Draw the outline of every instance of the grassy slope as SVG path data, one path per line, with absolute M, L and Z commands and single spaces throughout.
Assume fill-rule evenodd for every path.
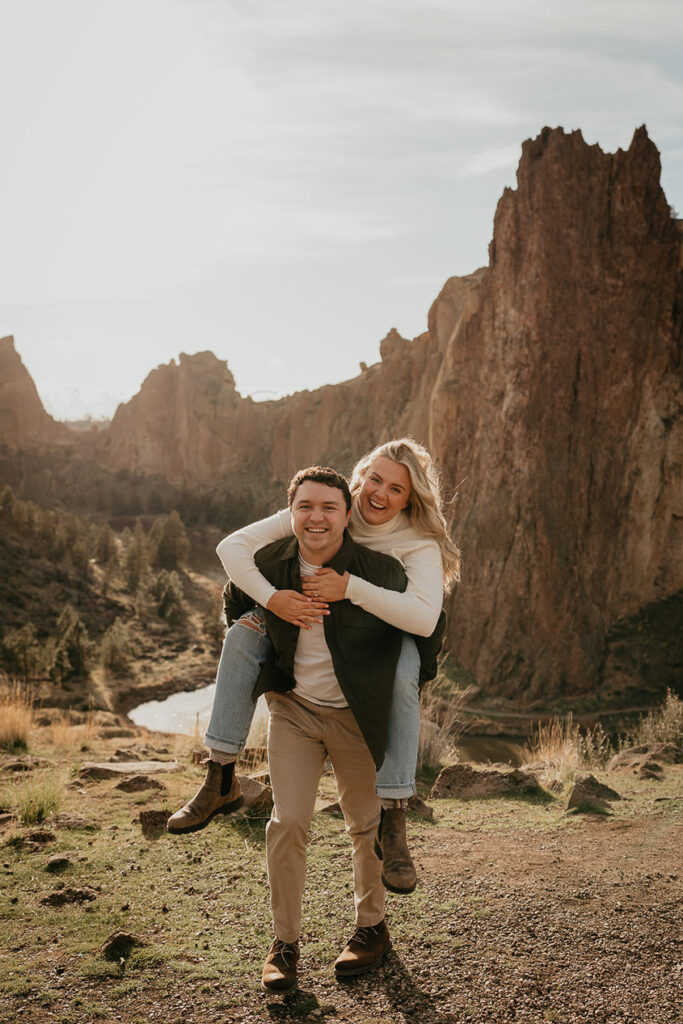
M 187 740 L 168 741 L 180 757 L 181 772 L 159 776 L 166 790 L 125 794 L 111 781 L 83 783 L 75 778 L 78 756 L 53 746 L 49 728 L 33 733 L 32 752 L 50 758 L 69 783 L 59 811 L 84 817 L 80 826 L 43 825 L 55 839 L 34 844 L 30 837 L 38 827 L 11 827 L 3 835 L 0 908 L 6 941 L 0 959 L 0 1019 L 9 1021 L 77 1023 L 120 1020 L 133 1024 L 287 1020 L 328 1018 L 375 1024 L 409 1020 L 524 1022 L 591 1020 L 673 1021 L 672 953 L 664 942 L 656 956 L 643 960 L 643 946 L 673 926 L 675 877 L 670 866 L 679 845 L 683 766 L 666 766 L 664 782 L 643 781 L 630 773 L 613 773 L 608 781 L 625 795 L 609 819 L 565 814 L 566 798 L 436 802 L 437 823 L 411 822 L 411 836 L 422 880 L 413 898 L 389 897 L 388 915 L 396 949 L 378 975 L 341 986 L 334 981 L 330 965 L 350 933 L 353 917 L 349 848 L 341 820 L 317 814 L 311 829 L 300 993 L 284 1001 L 261 994 L 256 987 L 270 936 L 263 816 L 241 815 L 216 821 L 199 834 L 174 838 L 161 831 L 145 839 L 137 819 L 141 809 L 174 810 L 195 789 L 203 770 L 189 764 Z M 636 984 L 633 996 L 646 1016 L 576 1014 L 582 999 L 615 1002 L 614 985 L 626 985 L 630 976 Z M 123 963 L 106 961 L 98 947 L 118 928 L 145 940 Z M 45 908 L 40 901 L 61 888 L 86 886 L 97 891 L 93 902 Z M 81 757 L 105 759 L 119 740 L 92 739 Z M 47 857 L 56 852 L 68 854 L 72 863 L 59 875 L 46 872 Z M 565 954 L 579 957 L 569 974 L 548 965 Z M 597 963 L 615 965 L 598 978 Z M 322 790 L 329 795 L 334 783 L 325 778 Z M 585 976 L 586 992 L 575 981 Z M 618 938 L 626 927 L 630 941 Z M 657 915 L 646 918 L 652 903 Z

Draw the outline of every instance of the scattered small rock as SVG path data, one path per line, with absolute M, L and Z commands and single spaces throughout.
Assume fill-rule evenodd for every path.
M 244 776 L 239 779 L 245 806 L 248 808 L 258 809 L 266 811 L 270 811 L 273 806 L 273 800 L 272 791 L 269 786 L 265 785 L 254 778 L 250 776 Z
M 425 820 L 434 821 L 434 810 L 416 794 L 414 794 L 409 798 L 408 805 L 408 809 Z
M 140 810 L 138 819 L 141 826 L 143 835 L 147 838 L 155 838 L 162 832 L 166 832 L 166 824 L 170 816 L 173 812 L 167 809 L 158 809 L 156 810 Z
M 65 829 L 71 829 L 87 831 L 94 831 L 98 830 L 102 827 L 94 822 L 76 814 L 61 813 L 53 817 L 51 821 L 54 827 Z
M 81 782 L 87 780 L 97 781 L 120 776 L 124 774 L 155 774 L 163 772 L 173 772 L 178 770 L 178 763 L 174 761 L 123 761 L 118 763 L 106 762 L 102 763 L 90 762 L 85 762 L 81 767 L 78 774 L 78 778 Z
M 339 801 L 330 799 L 322 802 L 318 805 L 318 812 L 331 815 L 342 815 L 342 810 Z
M 58 874 L 74 863 L 72 856 L 65 853 L 51 855 L 46 863 L 45 870 L 49 873 Z
M 105 959 L 115 961 L 128 958 L 133 948 L 147 945 L 143 940 L 133 934 L 122 931 L 114 931 L 98 949 Z
M 610 813 L 609 802 L 622 799 L 620 795 L 614 790 L 598 781 L 593 775 L 589 774 L 576 780 L 572 789 L 567 806 L 568 810 L 574 809 L 579 812 L 585 812 Z
M 115 789 L 130 793 L 138 792 L 146 790 L 160 790 L 165 791 L 166 787 L 158 781 L 146 775 L 140 775 L 124 779 L 120 782 L 116 784 Z
M 41 900 L 41 905 L 50 906 L 61 906 L 67 903 L 80 903 L 89 902 L 97 899 L 97 892 L 93 889 L 89 887 L 76 888 L 66 887 L 60 889 Z
M 131 748 L 119 748 L 109 757 L 109 762 L 117 762 L 138 761 L 142 760 L 141 756 Z
M 667 764 L 683 764 L 683 748 L 677 744 L 672 742 L 640 745 L 628 748 L 614 755 L 608 765 L 608 770 L 623 768 L 635 768 L 652 760 Z
M 37 769 L 54 767 L 54 762 L 44 758 L 30 755 L 7 759 L 0 761 L 0 770 L 18 773 L 31 771 Z
M 541 789 L 536 776 L 531 772 L 520 769 L 514 769 L 510 771 L 500 771 L 474 768 L 471 764 L 456 764 L 444 768 L 437 778 L 429 795 L 429 799 L 455 797 L 465 800 L 493 796 L 502 796 L 532 791 Z
M 37 829 L 27 834 L 26 838 L 29 842 L 42 845 L 55 841 L 56 837 L 55 833 L 47 829 Z
M 662 781 L 664 777 L 663 769 L 661 765 L 653 761 L 648 760 L 640 765 L 638 769 L 634 769 L 641 778 L 652 779 L 656 781 Z

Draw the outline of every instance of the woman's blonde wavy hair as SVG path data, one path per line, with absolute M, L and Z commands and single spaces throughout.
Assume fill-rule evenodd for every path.
M 406 467 L 410 476 L 412 489 L 408 505 L 405 510 L 411 524 L 419 533 L 436 539 L 441 549 L 444 574 L 444 587 L 447 592 L 460 580 L 460 570 L 461 558 L 459 549 L 449 534 L 443 510 L 443 500 L 440 476 L 429 452 L 412 438 L 406 437 L 381 444 L 359 459 L 353 470 L 350 483 L 351 496 L 355 499 L 358 495 L 370 465 L 377 457 L 385 457 Z

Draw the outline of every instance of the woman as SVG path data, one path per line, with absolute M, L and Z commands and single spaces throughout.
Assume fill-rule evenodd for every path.
M 259 605 L 306 630 L 323 619 L 330 601 L 346 599 L 405 632 L 395 680 L 384 764 L 378 772 L 376 790 L 384 809 L 378 844 L 384 859 L 385 884 L 393 891 L 410 893 L 416 884 L 415 872 L 405 841 L 405 805 L 415 790 L 415 771 L 419 739 L 419 657 L 412 635 L 429 636 L 435 628 L 441 610 L 443 595 L 459 577 L 460 554 L 448 532 L 443 512 L 439 478 L 428 451 L 412 439 L 406 438 L 382 444 L 360 459 L 353 471 L 350 487 L 354 500 L 349 528 L 356 542 L 396 557 L 404 567 L 409 584 L 403 593 L 386 590 L 355 577 L 322 568 L 314 577 L 302 578 L 303 593 L 275 590 L 256 568 L 253 555 L 264 545 L 292 534 L 289 509 L 233 533 L 216 548 L 229 577 Z M 217 813 L 228 813 L 242 804 L 232 766 L 245 741 L 254 711 L 253 689 L 270 644 L 257 608 L 228 629 L 218 669 L 216 695 L 204 742 L 211 750 L 207 780 L 194 799 L 168 820 L 169 832 L 190 832 L 202 827 Z

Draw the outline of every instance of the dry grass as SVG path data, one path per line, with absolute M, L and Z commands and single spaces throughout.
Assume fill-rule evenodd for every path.
M 635 732 L 627 737 L 626 744 L 631 745 L 652 744 L 666 742 L 683 743 L 683 701 L 669 689 L 661 708 L 649 714 L 641 720 Z
M 68 751 L 90 748 L 98 738 L 99 730 L 94 711 L 89 711 L 86 716 L 85 720 L 79 723 L 74 723 L 68 712 L 63 712 L 54 718 L 49 726 L 50 741 L 57 750 Z
M 599 767 L 604 765 L 611 752 L 610 741 L 600 725 L 583 732 L 574 721 L 571 713 L 562 719 L 555 718 L 547 724 L 539 723 L 529 743 L 525 749 L 525 764 L 540 764 L 544 767 L 536 771 L 543 785 L 555 787 L 561 784 L 563 787 L 569 783 L 578 769 Z
M 421 702 L 420 736 L 418 749 L 417 772 L 427 769 L 435 769 L 447 763 L 455 763 L 458 759 L 456 748 L 457 740 L 465 730 L 465 725 L 460 714 L 460 703 L 457 698 L 445 699 L 428 689 L 423 695 Z
M 26 689 L 17 683 L 12 683 L 6 691 L 0 695 L 0 748 L 13 751 L 27 749 L 31 732 L 34 726 L 33 705 Z
M 21 824 L 30 825 L 41 823 L 58 811 L 65 789 L 65 780 L 63 774 L 50 770 L 32 775 L 6 787 L 2 794 L 3 805 L 14 808 Z

